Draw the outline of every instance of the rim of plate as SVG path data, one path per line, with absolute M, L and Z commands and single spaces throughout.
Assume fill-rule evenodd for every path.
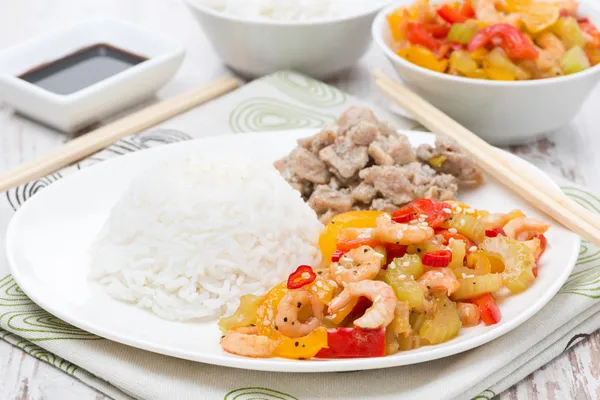
M 42 198 L 44 193 L 52 187 L 56 188 L 68 181 L 69 176 L 57 181 L 23 204 L 14 215 L 8 226 L 5 246 L 10 273 L 24 293 L 40 307 L 53 315 L 78 328 L 109 340 L 143 350 L 187 360 L 220 366 L 260 371 L 296 373 L 340 372 L 388 368 L 402 366 L 435 360 L 464 352 L 480 346 L 508 333 L 536 314 L 556 295 L 574 268 L 579 253 L 580 238 L 571 232 L 576 238 L 573 243 L 567 268 L 563 269 L 560 275 L 556 276 L 549 288 L 534 304 L 526 308 L 517 316 L 506 323 L 464 342 L 453 343 L 449 341 L 435 346 L 427 346 L 427 351 L 414 352 L 408 351 L 389 356 L 370 358 L 293 360 L 280 358 L 257 359 L 231 355 L 196 355 L 189 352 L 176 350 L 167 346 L 116 334 L 111 330 L 84 321 L 80 321 L 63 312 L 45 299 L 40 298 L 28 280 L 23 277 L 16 264 L 12 250 L 14 235 L 10 234 L 19 221 L 21 212 Z M 148 154 L 164 152 L 177 146 L 189 146 L 189 140 L 135 152 L 107 160 L 79 171 L 78 174 L 132 157 L 148 157 Z M 251 141 L 253 136 L 261 135 L 263 140 L 266 133 L 274 135 L 289 131 L 257 132 L 253 133 L 222 135 L 193 140 L 199 142 L 206 140 L 220 140 L 224 137 L 242 136 Z M 536 169 L 548 184 L 559 190 L 559 186 L 545 173 L 530 163 L 504 150 L 497 150 L 515 162 L 523 162 Z M 428 132 L 397 130 L 401 134 L 426 136 L 430 138 L 436 136 Z M 315 130 L 301 130 L 314 133 Z

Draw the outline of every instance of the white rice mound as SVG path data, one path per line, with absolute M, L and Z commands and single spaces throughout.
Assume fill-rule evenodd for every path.
M 135 179 L 111 212 L 110 216 L 91 249 L 92 278 L 102 284 L 111 296 L 151 310 L 161 317 L 171 320 L 186 320 L 224 316 L 234 312 L 239 304 L 239 296 L 246 294 L 262 294 L 283 280 L 300 264 L 317 265 L 321 257 L 317 240 L 323 227 L 312 210 L 270 164 L 229 155 L 193 157 L 161 163 Z
M 390 0 L 194 0 L 200 4 L 212 8 L 217 11 L 242 18 L 281 21 L 300 21 L 323 20 L 360 14 L 380 7 L 390 2 Z

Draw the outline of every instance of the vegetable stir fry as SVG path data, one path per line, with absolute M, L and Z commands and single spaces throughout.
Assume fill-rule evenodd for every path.
M 526 217 L 519 209 L 503 214 L 493 214 L 456 202 L 437 202 L 427 199 L 418 199 L 391 214 L 373 211 L 355 211 L 336 215 L 321 234 L 320 245 L 325 261 L 320 267 L 300 266 L 285 281 L 271 289 L 265 296 L 243 296 L 236 314 L 220 320 L 219 325 L 224 333 L 220 343 L 226 352 L 249 357 L 282 357 L 295 359 L 379 357 L 428 345 L 440 344 L 457 336 L 462 327 L 497 324 L 502 316 L 493 294 L 500 291 L 518 293 L 527 289 L 538 276 L 537 262 L 546 249 L 545 232 L 550 228 L 547 223 Z
M 577 16 L 578 0 L 562 0 L 552 3 L 540 0 L 464 0 L 430 5 L 428 0 L 416 0 L 413 6 L 400 8 L 386 16 L 393 41 L 392 47 L 398 55 L 415 64 L 434 71 L 470 78 L 510 81 L 548 78 L 580 72 L 600 63 L 600 32 L 588 18 Z

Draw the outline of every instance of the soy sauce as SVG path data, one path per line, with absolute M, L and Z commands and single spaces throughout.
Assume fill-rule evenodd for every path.
M 128 69 L 147 60 L 147 58 L 126 51 L 107 44 L 102 43 L 83 48 L 64 57 L 38 66 L 17 77 L 56 94 L 65 95 L 74 93 Z

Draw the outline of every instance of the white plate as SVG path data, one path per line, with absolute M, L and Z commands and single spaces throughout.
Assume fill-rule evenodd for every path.
M 248 369 L 284 372 L 312 372 L 361 370 L 405 365 L 441 358 L 477 347 L 510 331 L 539 311 L 556 293 L 569 275 L 576 260 L 579 248 L 579 237 L 555 224 L 547 234 L 549 246 L 540 266 L 539 277 L 526 292 L 501 300 L 502 321 L 496 325 L 463 329 L 458 337 L 446 343 L 386 357 L 366 359 L 301 361 L 280 359 L 250 359 L 227 354 L 219 346 L 220 332 L 215 322 L 186 323 L 163 320 L 152 313 L 109 297 L 99 285 L 86 279 L 90 270 L 87 250 L 109 214 L 110 210 L 135 176 L 162 158 L 194 153 L 200 157 L 218 148 L 249 152 L 273 160 L 288 153 L 293 148 L 296 139 L 314 133 L 307 130 L 223 136 L 175 144 L 123 156 L 80 171 L 53 184 L 26 202 L 13 218 L 7 232 L 7 253 L 12 275 L 27 295 L 44 309 L 75 326 L 111 340 L 153 352 L 206 363 Z M 461 192 L 460 199 L 475 206 L 498 212 L 519 208 L 531 216 L 541 217 L 536 211 L 488 177 L 487 183 L 477 190 Z M 557 190 L 555 184 L 543 173 L 516 157 L 505 153 L 510 160 L 548 184 L 549 190 Z M 414 145 L 433 141 L 433 135 L 416 132 L 404 132 Z

